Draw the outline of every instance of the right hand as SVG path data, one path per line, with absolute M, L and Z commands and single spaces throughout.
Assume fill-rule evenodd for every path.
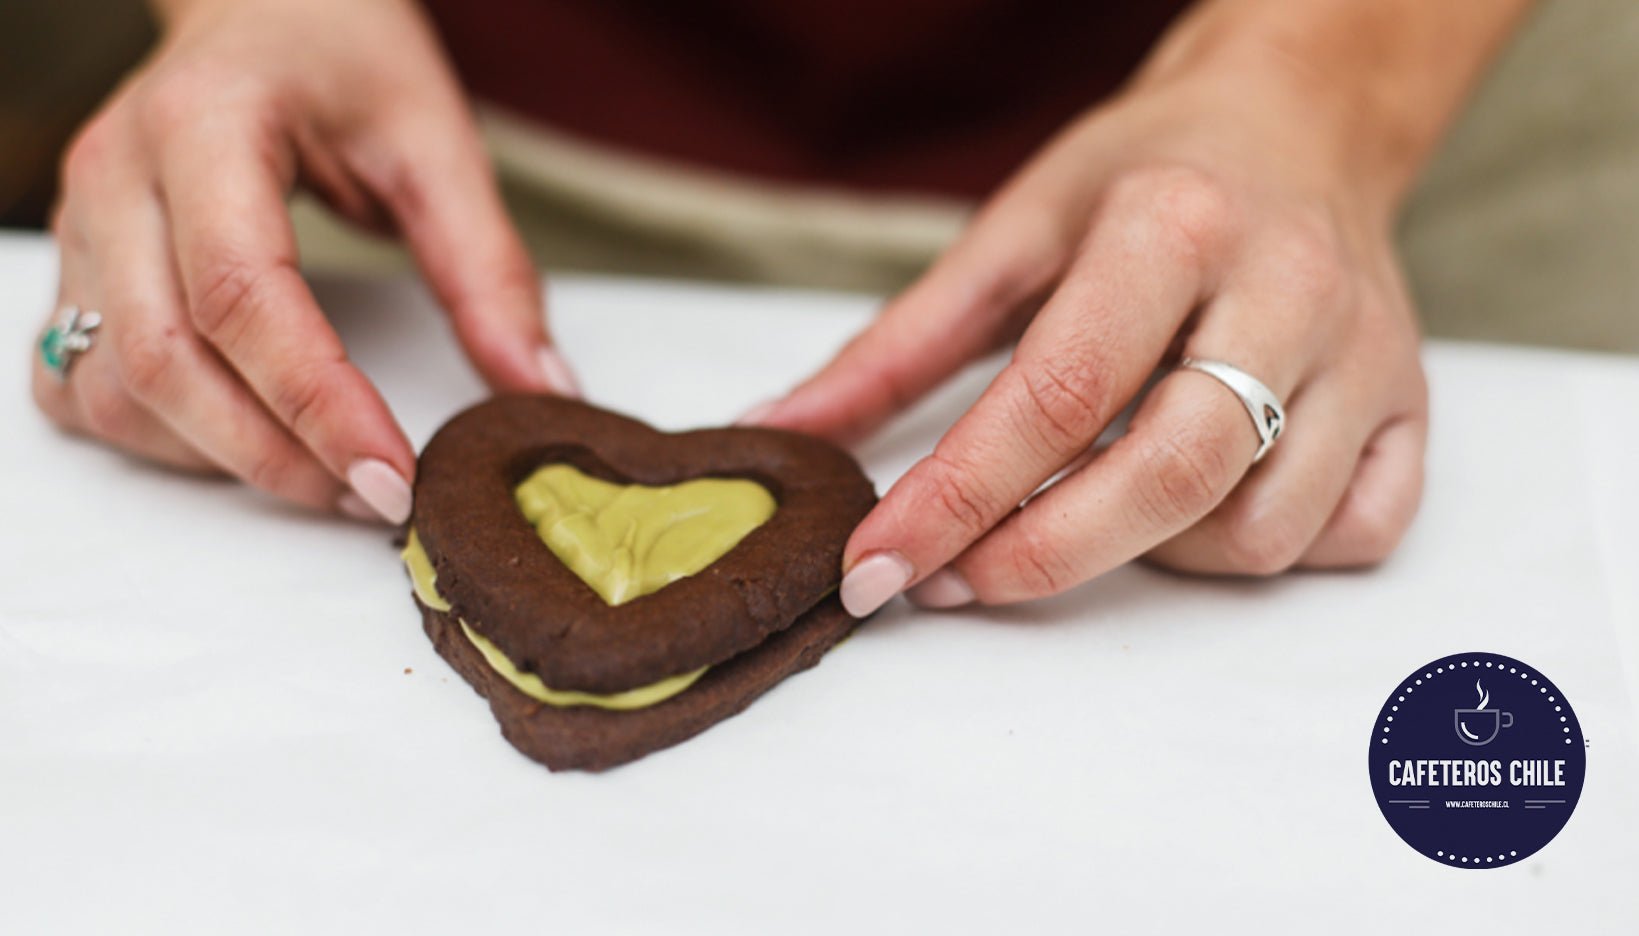
M 353 363 L 298 272 L 296 246 L 284 199 L 300 183 L 360 226 L 402 234 L 476 368 L 495 389 L 574 393 L 574 381 L 546 334 L 540 280 L 506 214 L 466 102 L 428 24 L 407 0 L 173 0 L 166 38 L 147 63 L 124 83 L 69 147 L 54 227 L 61 253 L 59 301 L 103 314 L 96 345 L 75 362 L 65 382 L 45 370 L 36 355 L 33 388 L 38 406 L 59 426 L 180 469 L 227 473 L 297 504 L 401 523 L 408 515 L 416 454 L 379 393 Z

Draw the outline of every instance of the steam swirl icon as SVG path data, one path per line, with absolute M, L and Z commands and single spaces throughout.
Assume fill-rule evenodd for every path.
M 1458 737 L 1466 744 L 1477 747 L 1487 745 L 1494 741 L 1502 729 L 1511 728 L 1514 723 L 1513 713 L 1488 707 L 1490 700 L 1490 693 L 1482 688 L 1481 680 L 1476 680 L 1475 687 L 1480 699 L 1476 707 L 1454 709 L 1454 723 Z

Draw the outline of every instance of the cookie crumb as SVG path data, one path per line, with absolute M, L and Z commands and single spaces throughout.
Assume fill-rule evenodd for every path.
M 413 673 L 413 669 L 410 667 L 405 667 L 403 671 L 404 675 L 409 675 Z

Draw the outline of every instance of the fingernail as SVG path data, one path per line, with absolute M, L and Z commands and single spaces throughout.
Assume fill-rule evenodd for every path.
M 541 347 L 537 354 L 541 370 L 550 388 L 558 395 L 571 398 L 580 398 L 582 394 L 579 383 L 574 374 L 560 354 L 552 346 Z
M 775 410 L 779 400 L 775 399 L 762 402 L 750 408 L 733 422 L 735 426 L 751 426 L 760 424 L 763 420 Z
M 840 588 L 841 601 L 848 614 L 861 619 L 875 611 L 904 589 L 914 574 L 914 568 L 908 560 L 897 552 L 883 551 L 870 554 L 855 565 L 843 578 Z
M 953 569 L 946 567 L 936 571 L 906 593 L 906 597 L 917 606 L 932 609 L 953 608 L 973 603 L 976 599 L 974 591 L 961 574 Z
M 338 511 L 348 517 L 365 522 L 376 523 L 381 521 L 381 516 L 356 494 L 350 491 L 340 495 L 336 505 Z
M 393 468 L 383 461 L 373 458 L 365 458 L 354 462 L 347 472 L 348 483 L 360 499 L 380 517 L 395 525 L 407 521 L 411 513 L 412 495 L 410 486 Z

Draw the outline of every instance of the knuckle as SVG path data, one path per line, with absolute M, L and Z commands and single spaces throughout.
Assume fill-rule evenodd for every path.
M 183 125 L 197 116 L 203 108 L 202 90 L 218 85 L 218 77 L 195 67 L 171 72 L 164 76 L 152 76 L 136 105 L 136 116 L 140 126 L 153 133 L 163 134 Z
M 1345 517 L 1339 528 L 1347 546 L 1347 552 L 1357 565 L 1374 565 L 1387 559 L 1398 546 L 1406 531 L 1410 518 L 1401 512 L 1385 509 L 1376 509 L 1352 493 L 1345 508 Z
M 1427 414 L 1429 402 L 1429 391 L 1428 378 L 1417 349 L 1414 345 L 1402 358 L 1408 362 L 1401 380 L 1397 384 L 1403 396 L 1404 408 L 1415 413 Z
M 1196 433 L 1168 433 L 1151 443 L 1140 458 L 1147 483 L 1139 485 L 1138 506 L 1154 525 L 1169 529 L 1185 525 L 1206 514 L 1223 496 L 1232 481 L 1231 467 L 1221 450 Z
M 1347 277 L 1342 248 L 1337 236 L 1330 226 L 1318 220 L 1307 220 L 1294 223 L 1276 239 L 1271 251 L 1273 262 L 1278 265 L 1282 277 L 1294 295 L 1315 305 L 1330 306 L 1338 304 L 1346 289 Z
M 86 428 L 94 434 L 104 438 L 116 438 L 128 428 L 131 415 L 131 406 L 120 394 L 95 386 L 81 388 L 79 395 L 82 414 Z
M 1256 517 L 1242 513 L 1231 517 L 1222 531 L 1220 545 L 1231 568 L 1248 575 L 1271 576 L 1285 572 L 1298 562 L 1308 546 L 1308 537 L 1305 529 L 1295 518 L 1278 513 L 1268 513 Z
M 904 375 L 900 369 L 873 362 L 865 365 L 858 370 L 860 379 L 868 385 L 873 396 L 882 401 L 884 408 L 891 412 L 901 412 L 917 400 L 918 395 L 915 388 L 907 383 Z
M 1011 262 L 997 264 L 993 267 L 984 269 L 975 291 L 978 299 L 969 307 L 976 311 L 980 310 L 1015 307 L 1032 300 L 1038 302 L 1066 266 L 1070 250 L 1061 240 L 1052 240 L 1039 249 L 1025 248 L 1022 256 Z M 1004 326 L 1008 321 L 1005 316 L 995 322 L 997 326 Z
M 1212 252 L 1229 229 L 1232 219 L 1232 201 L 1226 188 L 1214 175 L 1195 167 L 1180 165 L 1166 165 L 1130 170 L 1114 183 L 1112 194 L 1116 201 L 1130 209 L 1148 213 L 1155 221 L 1162 235 L 1193 256 L 1202 257 Z
M 249 308 L 260 287 L 265 272 L 238 257 L 223 255 L 208 260 L 196 280 L 195 299 L 190 305 L 190 315 L 198 330 L 214 343 L 220 344 L 228 337 L 231 324 Z
M 1045 597 L 1065 591 L 1079 583 L 1078 569 L 1073 556 L 1067 554 L 1056 541 L 1037 534 L 1030 534 L 1010 552 L 1013 576 L 1018 586 L 1025 593 L 1025 597 Z
M 967 231 L 935 265 L 934 274 L 950 272 L 970 281 L 971 301 L 965 303 L 969 315 L 979 319 L 984 309 L 1011 309 L 1033 300 L 1039 302 L 1058 279 L 1071 260 L 1083 233 L 1079 226 L 1040 211 L 1001 211 L 995 203 L 976 216 Z
M 258 451 L 247 461 L 243 479 L 253 487 L 274 493 L 282 493 L 289 488 L 299 465 L 290 452 L 281 447 L 273 446 Z
M 371 186 L 406 226 L 413 226 L 423 220 L 429 212 L 430 197 L 427 184 L 420 173 L 417 163 L 398 147 L 390 147 L 377 154 L 375 159 L 363 168 Z
M 510 297 L 524 304 L 539 299 L 541 273 L 527 249 L 515 236 L 508 220 L 504 217 L 497 220 L 497 231 L 503 238 L 502 243 L 496 252 L 493 275 L 501 290 L 510 293 Z
M 1404 307 L 1368 300 L 1363 306 L 1364 313 L 1353 327 L 1339 335 L 1332 365 L 1335 373 L 1361 392 L 1374 405 L 1393 413 L 1427 414 L 1429 398 L 1428 378 L 1423 365 L 1421 339 L 1411 312 Z
M 244 69 L 217 61 L 173 65 L 146 78 L 129 106 L 133 125 L 145 146 L 157 152 L 171 142 L 175 134 L 224 113 L 229 114 L 236 128 L 265 132 L 279 125 L 288 103 L 277 84 Z
M 535 333 L 544 330 L 540 273 L 522 245 L 507 243 L 492 253 L 486 253 L 481 264 L 487 275 L 481 281 L 454 274 L 459 265 L 448 258 L 434 262 L 440 264 L 435 288 L 455 319 L 455 324 L 473 344 L 495 344 L 484 349 L 503 356 L 510 350 L 505 344 L 517 341 L 516 332 Z M 502 326 L 485 329 L 484 325 Z M 511 231 L 505 231 L 509 241 Z
M 108 165 L 109 151 L 112 145 L 107 117 L 99 115 L 83 126 L 64 150 L 61 167 L 61 178 L 65 189 L 77 188 L 104 171 Z
M 1383 516 L 1367 516 L 1360 518 L 1350 536 L 1355 540 L 1356 551 L 1361 565 L 1372 565 L 1385 561 L 1398 545 L 1403 531 Z
M 974 474 L 958 462 L 937 450 L 924 461 L 928 475 L 926 479 L 931 498 L 937 510 L 969 540 L 975 539 L 989 528 L 999 511 L 994 498 L 974 480 Z
M 1062 354 L 1044 358 L 1031 366 L 1019 368 L 1020 402 L 1023 409 L 1020 422 L 1039 435 L 1048 453 L 1059 454 L 1084 448 L 1098 433 L 1104 423 L 1106 393 L 1101 376 L 1102 369 L 1083 365 L 1078 355 Z
M 329 379 L 333 362 L 322 360 L 302 364 L 288 369 L 272 392 L 271 403 L 275 411 L 299 438 L 306 438 L 315 421 L 321 418 L 331 394 L 332 385 Z
M 117 360 L 120 376 L 126 387 L 139 399 L 150 400 L 159 395 L 168 382 L 170 370 L 178 352 L 178 334 L 174 326 L 155 330 L 134 330 L 121 338 L 117 344 Z

